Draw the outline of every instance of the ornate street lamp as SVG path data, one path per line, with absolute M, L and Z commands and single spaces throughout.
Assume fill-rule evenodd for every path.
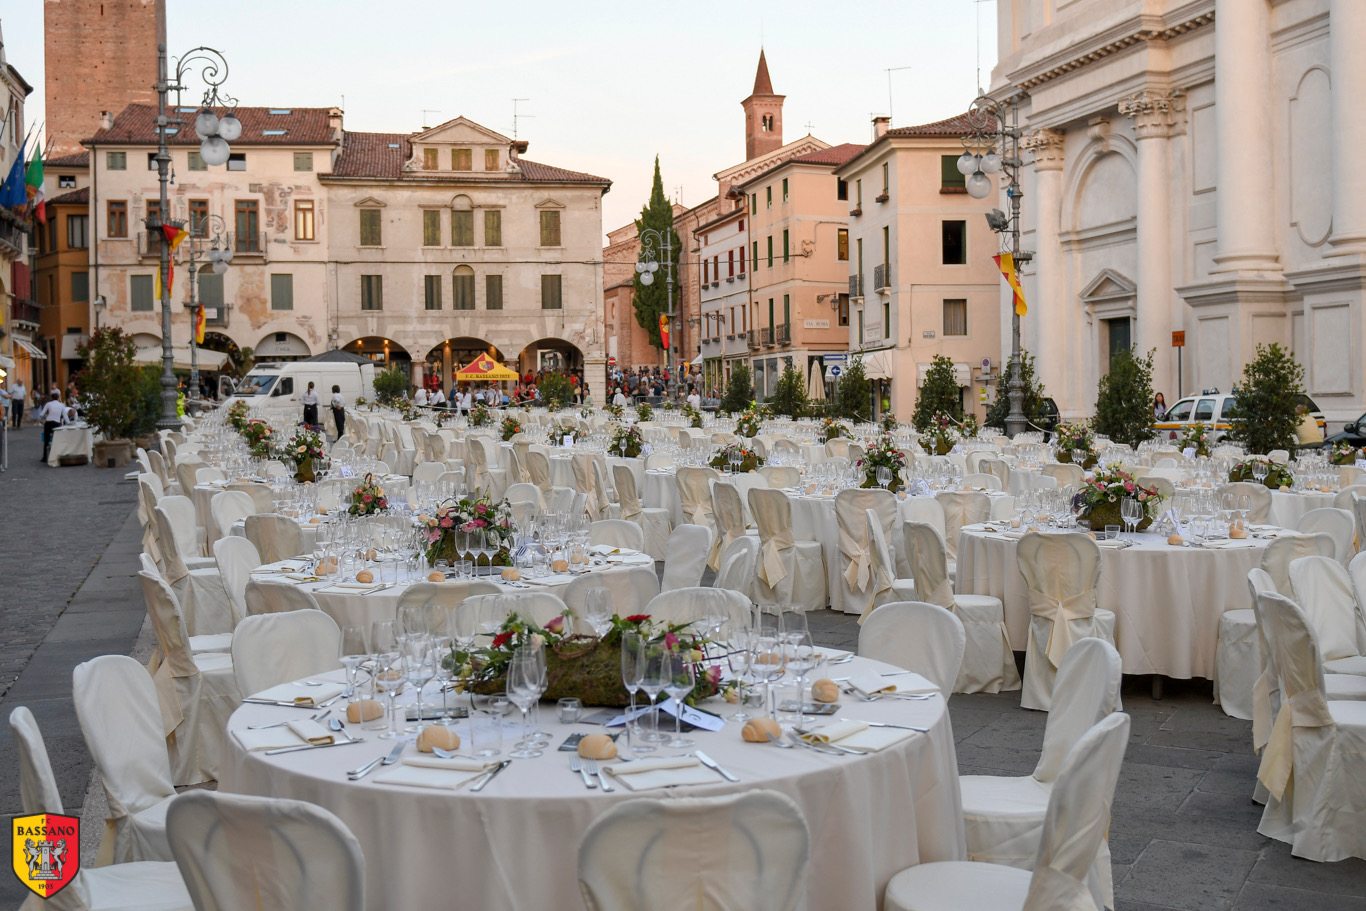
M 226 226 L 222 217 L 216 214 L 207 214 L 196 221 L 192 219 L 190 226 L 188 267 L 190 272 L 189 296 L 185 305 L 189 312 L 191 321 L 190 347 L 191 363 L 190 389 L 187 398 L 187 412 L 196 416 L 201 408 L 199 388 L 199 374 L 197 360 L 197 311 L 199 304 L 197 293 L 198 255 L 201 251 L 212 265 L 214 273 L 221 276 L 226 272 L 233 256 L 226 237 Z M 206 242 L 210 245 L 204 250 Z
M 663 267 L 667 290 L 667 310 L 665 316 L 669 329 L 669 338 L 666 346 L 666 366 L 669 376 L 666 392 L 668 398 L 673 399 L 677 383 L 676 371 L 674 367 L 673 346 L 679 334 L 674 294 L 674 273 L 675 265 L 672 258 L 672 227 L 664 231 L 656 229 L 644 229 L 639 233 L 640 250 L 636 268 L 642 284 L 648 286 L 652 284 L 656 273 Z

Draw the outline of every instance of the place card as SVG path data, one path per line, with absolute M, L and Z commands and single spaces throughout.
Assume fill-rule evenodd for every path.
M 711 731 L 718 731 L 723 729 L 726 723 L 724 719 L 712 713 L 700 710 L 685 703 L 681 704 L 681 717 L 679 713 L 680 702 L 672 698 L 659 705 L 661 711 L 671 716 L 679 716 L 684 723 L 696 728 Z

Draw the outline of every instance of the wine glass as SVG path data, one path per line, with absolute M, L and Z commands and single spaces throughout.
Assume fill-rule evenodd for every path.
M 1132 534 L 1135 530 L 1137 524 L 1141 517 L 1141 505 L 1137 500 L 1126 497 L 1120 500 L 1120 507 L 1121 517 L 1125 526 L 1126 532 Z
M 892 473 L 890 468 L 886 466 L 880 466 L 876 468 L 875 477 L 877 482 L 882 489 L 887 489 L 892 479 Z
M 657 743 L 660 739 L 656 701 L 659 694 L 664 688 L 668 679 L 668 670 L 667 649 L 660 643 L 645 643 L 642 658 L 644 666 L 640 687 L 649 698 L 652 723 L 651 733 L 642 738 Z
M 530 738 L 528 713 L 532 705 L 539 700 L 542 684 L 539 669 L 532 653 L 535 649 L 529 646 L 522 646 L 514 652 L 507 672 L 508 697 L 520 710 L 522 718 L 522 738 L 516 745 L 517 749 L 509 755 L 515 759 L 526 759 L 539 757 L 543 753 Z
M 780 605 L 778 612 L 778 631 L 780 640 L 786 643 L 794 643 L 803 637 L 809 637 L 809 629 L 808 622 L 805 612 L 799 609 L 794 605 Z
M 1252 474 L 1257 483 L 1261 484 L 1264 483 L 1269 473 L 1269 465 L 1265 462 L 1259 460 L 1252 463 Z
M 505 600 L 500 596 L 481 596 L 477 602 L 478 624 L 479 633 L 492 638 L 496 636 L 507 618 L 507 606 Z
M 604 588 L 591 588 L 584 592 L 584 619 L 593 629 L 596 635 L 601 638 L 611 630 L 614 613 L 610 592 Z
M 352 702 L 359 701 L 360 697 L 357 689 L 359 668 L 370 653 L 364 627 L 348 625 L 343 628 L 341 638 L 339 659 L 346 669 L 348 677 L 348 700 Z
M 425 604 L 410 604 L 400 605 L 396 611 L 396 621 L 395 634 L 401 638 L 427 634 L 428 630 Z
M 394 716 L 394 697 L 404 682 L 399 655 L 398 639 L 395 634 L 394 621 L 381 620 L 372 622 L 370 644 L 374 652 L 375 669 L 374 678 L 376 689 L 386 694 L 388 723 L 386 731 L 379 735 L 380 739 L 397 739 L 400 735 L 396 728 Z
M 732 676 L 740 684 L 738 705 L 739 709 L 731 715 L 731 720 L 741 724 L 753 717 L 744 710 L 744 677 L 750 671 L 749 662 L 751 638 L 753 634 L 750 624 L 740 619 L 731 618 L 724 624 L 718 634 L 718 641 L 725 650 L 727 663 Z
M 796 726 L 800 729 L 804 727 L 805 676 L 820 664 L 820 656 L 808 633 L 801 633 L 790 639 L 784 652 L 787 669 L 793 671 L 797 678 L 798 720 Z
M 751 653 L 749 659 L 750 673 L 759 682 L 764 683 L 764 704 L 771 714 L 771 684 L 784 674 L 784 652 L 781 644 L 776 638 L 761 634 L 754 637 L 751 646 Z
M 416 722 L 404 728 L 404 733 L 421 733 L 426 706 L 423 700 L 423 688 L 435 675 L 434 652 L 431 638 L 424 634 L 411 634 L 403 642 L 403 665 L 406 676 L 416 689 Z
M 623 632 L 621 639 L 621 671 L 624 685 L 630 696 L 630 704 L 626 717 L 627 748 L 634 753 L 654 751 L 654 746 L 632 743 L 633 729 L 638 729 L 636 718 L 636 694 L 640 689 L 645 668 L 643 658 L 645 651 L 645 643 L 639 632 Z
M 455 719 L 449 703 L 449 692 L 458 667 L 454 655 L 454 641 L 449 631 L 450 623 L 440 622 L 433 627 L 432 623 L 435 619 L 429 610 L 429 628 L 433 630 L 430 636 L 434 677 L 439 681 L 439 688 L 442 698 L 442 722 L 448 724 Z
M 681 717 L 684 705 L 683 700 L 695 687 L 695 669 L 693 663 L 680 647 L 663 650 L 662 662 L 664 677 L 664 690 L 674 701 L 675 729 L 673 739 L 664 744 L 671 748 L 682 749 L 692 746 L 693 741 L 681 737 Z

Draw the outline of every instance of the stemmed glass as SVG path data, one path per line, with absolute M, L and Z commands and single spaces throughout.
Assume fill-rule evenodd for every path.
M 640 687 L 649 698 L 652 723 L 651 733 L 641 738 L 657 743 L 660 739 L 656 701 L 659 694 L 664 689 L 667 682 L 669 669 L 667 655 L 668 650 L 659 644 L 645 643 L 641 660 L 644 666 Z
M 1135 531 L 1138 523 L 1142 517 L 1142 506 L 1136 499 L 1125 497 L 1120 500 L 1120 507 L 1121 517 L 1128 533 L 1132 535 Z
M 626 728 L 627 746 L 633 753 L 654 751 L 654 746 L 632 743 L 632 730 L 637 728 L 636 715 L 636 694 L 640 690 L 645 668 L 644 658 L 645 650 L 645 643 L 639 632 L 624 632 L 621 641 L 621 671 L 624 685 L 630 696 L 630 704 L 627 714 Z
M 375 669 L 374 681 L 377 690 L 384 692 L 387 698 L 387 711 L 388 721 L 387 730 L 379 735 L 379 739 L 397 739 L 400 735 L 396 727 L 394 715 L 394 698 L 397 692 L 404 684 L 404 677 L 401 668 L 399 646 L 395 633 L 393 621 L 382 620 L 372 622 L 370 644 L 374 651 Z
M 778 639 L 766 635 L 758 634 L 753 637 L 749 659 L 750 673 L 759 682 L 764 683 L 764 705 L 771 715 L 771 691 L 772 683 L 784 674 L 784 651 Z
M 1269 473 L 1269 465 L 1265 462 L 1259 460 L 1252 463 L 1252 474 L 1257 483 L 1262 484 L 1265 480 Z
M 879 466 L 876 470 L 875 475 L 877 482 L 882 489 L 887 489 L 892 479 L 892 473 L 890 468 L 886 466 Z
M 457 667 L 453 653 L 453 639 L 449 630 L 450 626 L 449 622 L 441 622 L 430 609 L 428 615 L 428 627 L 432 631 L 430 637 L 434 676 L 439 682 L 439 687 L 442 697 L 442 722 L 448 724 L 455 719 L 449 703 L 449 692 Z
M 406 604 L 398 607 L 396 613 L 396 634 L 401 638 L 427 634 L 428 630 L 425 605 L 421 604 Z
M 693 741 L 681 737 L 681 716 L 683 712 L 683 700 L 695 687 L 695 671 L 693 663 L 680 648 L 668 648 L 663 650 L 662 665 L 665 678 L 664 690 L 674 701 L 675 729 L 673 739 L 664 744 L 671 748 L 683 749 L 693 745 Z
M 339 659 L 347 671 L 349 688 L 348 693 L 348 701 L 354 702 L 360 699 L 358 691 L 358 670 L 370 653 L 365 630 L 362 626 L 348 626 L 343 627 L 341 639 Z
M 423 700 L 423 688 L 435 675 L 435 656 L 431 637 L 424 634 L 414 634 L 406 637 L 402 645 L 404 669 L 408 680 L 416 689 L 416 722 L 404 728 L 405 733 L 419 733 L 422 729 L 426 706 Z
M 533 652 L 538 650 L 524 645 L 514 652 L 508 668 L 507 681 L 509 699 L 521 710 L 522 722 L 522 738 L 516 745 L 517 749 L 509 755 L 516 759 L 527 759 L 541 756 L 542 752 L 530 738 L 529 709 L 538 701 L 542 691 L 541 672 Z
M 740 683 L 738 710 L 731 715 L 731 720 L 741 724 L 749 720 L 752 716 L 744 710 L 744 677 L 749 671 L 750 646 L 753 634 L 749 624 L 733 618 L 726 622 L 718 633 L 718 641 L 725 650 L 727 662 L 732 677 Z
M 793 671 L 797 678 L 798 721 L 796 726 L 800 729 L 804 727 L 805 676 L 820 664 L 820 657 L 808 633 L 799 633 L 789 639 L 788 645 L 784 651 L 787 668 Z
M 607 634 L 612 627 L 612 620 L 614 613 L 610 592 L 604 588 L 592 588 L 584 591 L 584 619 L 593 629 L 596 635 L 601 638 Z

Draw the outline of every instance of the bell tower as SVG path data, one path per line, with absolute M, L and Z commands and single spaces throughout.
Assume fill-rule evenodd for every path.
M 741 102 L 745 112 L 746 128 L 746 160 L 751 160 L 783 146 L 782 131 L 782 110 L 785 96 L 774 94 L 764 52 L 761 48 L 754 85 L 751 95 Z

